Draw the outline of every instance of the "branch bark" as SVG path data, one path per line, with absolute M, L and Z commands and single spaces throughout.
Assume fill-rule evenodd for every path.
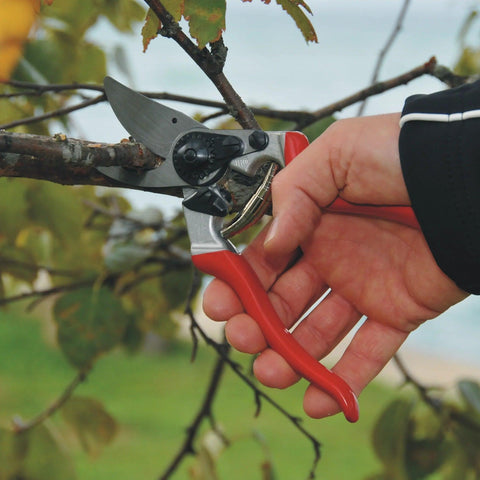
M 162 163 L 162 159 L 154 154 L 141 144 L 128 141 L 116 144 L 97 143 L 70 138 L 63 135 L 56 135 L 52 137 L 0 131 L 0 177 L 24 177 L 42 180 L 46 180 L 66 185 L 75 185 L 86 184 L 113 187 L 124 186 L 101 174 L 96 168 L 102 166 L 122 166 L 138 169 L 147 169 L 156 167 Z M 172 195 L 181 196 L 180 189 L 167 188 L 149 189 L 128 186 L 128 188 L 134 188 Z

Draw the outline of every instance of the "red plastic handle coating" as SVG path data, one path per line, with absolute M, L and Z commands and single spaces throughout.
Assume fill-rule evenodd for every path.
M 359 415 L 358 402 L 355 394 L 344 380 L 329 370 L 307 353 L 296 341 L 281 321 L 273 307 L 257 275 L 243 257 L 227 250 L 194 255 L 192 259 L 197 268 L 203 272 L 214 276 L 222 280 L 232 287 L 239 297 L 246 311 L 258 324 L 270 347 L 282 356 L 297 373 L 334 398 L 341 408 L 347 420 L 351 422 L 357 422 Z
M 412 208 L 408 206 L 383 206 L 354 204 L 338 197 L 334 202 L 323 210 L 330 212 L 359 215 L 387 220 L 406 225 L 420 230 L 420 226 Z M 287 165 L 303 150 L 308 146 L 308 139 L 300 132 L 286 132 L 284 150 L 285 164 Z

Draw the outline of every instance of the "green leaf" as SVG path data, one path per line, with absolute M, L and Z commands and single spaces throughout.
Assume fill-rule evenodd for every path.
M 455 64 L 454 72 L 459 75 L 463 75 L 467 76 L 477 74 L 480 70 L 480 49 L 474 48 L 467 45 L 462 51 L 456 65 Z
M 102 48 L 90 42 L 83 42 L 76 61 L 75 64 L 75 69 L 73 74 L 78 82 L 94 82 L 101 83 L 106 75 L 106 55 Z
M 104 3 L 101 13 L 106 16 L 113 26 L 122 32 L 131 32 L 134 22 L 139 22 L 145 17 L 145 10 L 136 0 L 106 0 Z
M 124 272 L 132 269 L 143 262 L 147 258 L 151 255 L 153 250 L 151 248 L 133 243 L 119 243 L 111 246 L 108 250 L 104 260 L 107 271 L 115 273 Z
M 276 0 L 278 5 L 280 5 L 292 18 L 302 33 L 304 37 L 307 42 L 318 42 L 317 36 L 314 28 L 310 21 L 301 8 L 305 9 L 309 14 L 311 11 L 307 4 L 301 0 Z
M 28 452 L 23 462 L 20 475 L 14 478 L 42 480 L 74 480 L 76 477 L 72 461 L 67 455 L 52 434 L 45 425 L 40 425 L 24 434 L 28 439 Z
M 31 283 L 36 279 L 38 270 L 35 267 L 35 260 L 32 254 L 26 250 L 18 247 L 5 246 L 0 249 L 0 273 L 7 273 L 18 279 Z
M 374 427 L 372 434 L 373 445 L 375 452 L 380 460 L 384 465 L 386 474 L 391 476 L 397 480 L 407 480 L 408 478 L 405 467 L 407 442 L 411 419 L 411 415 L 414 405 L 414 400 L 409 398 L 398 398 L 389 404 L 381 414 Z
M 172 16 L 174 20 L 178 22 L 181 18 L 184 12 L 185 4 L 185 0 L 163 0 L 162 3 L 167 10 Z
M 164 295 L 169 305 L 170 309 L 175 309 L 181 306 L 183 306 L 187 298 L 192 278 L 192 273 L 190 269 L 186 269 L 184 270 L 174 270 L 165 274 L 161 278 L 161 284 Z
M 90 367 L 98 356 L 116 346 L 123 337 L 126 325 L 126 316 L 119 299 L 105 286 L 97 290 L 85 288 L 65 294 L 58 299 L 54 307 L 54 318 L 58 328 L 57 336 L 60 347 L 67 358 L 75 367 L 82 369 Z
M 71 427 L 78 439 L 82 447 L 89 455 L 96 456 L 101 453 L 102 449 L 112 442 L 117 432 L 117 425 L 115 419 L 106 411 L 101 403 L 97 400 L 92 398 L 80 396 L 74 396 L 68 400 L 62 409 L 62 415 L 67 424 Z
M 407 464 L 408 478 L 411 480 L 419 480 L 427 477 L 441 467 L 446 459 L 447 453 L 443 435 L 436 438 L 412 439 L 407 443 Z
M 335 116 L 330 116 L 319 120 L 305 128 L 303 132 L 308 138 L 310 143 L 312 142 L 322 134 L 323 134 L 326 129 L 336 121 Z
M 27 187 L 25 183 L 17 179 L 12 179 L 2 178 L 0 181 L 0 216 L 1 220 L 0 231 L 0 236 L 6 237 L 9 242 L 13 242 L 19 232 L 27 223 L 26 219 L 28 208 L 28 202 L 26 197 L 27 191 Z
M 62 28 L 66 31 L 70 32 L 74 38 L 81 39 L 89 28 L 95 24 L 100 14 L 98 6 L 92 4 L 93 2 L 85 0 L 69 0 L 68 2 L 54 1 L 50 7 L 42 11 L 43 17 L 56 19 L 53 24 L 53 28 Z M 49 23 L 45 25 L 48 31 Z
M 20 474 L 21 466 L 27 452 L 28 446 L 26 436 L 17 434 L 14 432 L 4 429 L 0 429 L 0 480 L 10 480 L 16 478 L 20 478 Z
M 188 20 L 190 35 L 197 40 L 199 48 L 204 48 L 207 44 L 218 40 L 225 29 L 225 13 L 226 7 L 225 0 L 185 0 L 184 17 Z
M 480 415 L 480 385 L 476 382 L 468 380 L 462 380 L 458 382 L 457 387 L 463 399 L 466 403 L 469 409 L 470 410 Z
M 174 321 L 171 315 L 172 308 L 162 288 L 158 278 L 154 278 L 139 283 L 125 295 L 121 297 L 129 306 L 132 313 L 130 320 L 131 324 L 127 328 L 126 335 L 122 341 L 128 346 L 133 339 L 134 346 L 136 341 L 141 340 L 145 333 L 152 331 L 158 334 L 163 338 L 173 338 L 178 329 L 178 322 Z M 126 274 L 128 283 L 134 279 L 133 274 Z
M 29 203 L 29 215 L 32 220 L 38 224 L 50 230 L 54 235 L 62 244 L 67 245 L 80 237 L 83 227 L 83 220 L 85 217 L 82 203 L 78 195 L 70 188 L 57 184 L 49 182 L 35 182 L 29 190 L 27 196 Z

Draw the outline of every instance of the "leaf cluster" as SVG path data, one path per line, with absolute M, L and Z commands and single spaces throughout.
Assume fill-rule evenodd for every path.
M 183 19 L 188 23 L 190 36 L 195 40 L 199 48 L 203 49 L 207 44 L 217 42 L 221 37 L 226 27 L 225 19 L 227 6 L 226 0 L 163 0 L 162 3 L 176 23 Z M 276 0 L 277 4 L 293 19 L 307 42 L 317 42 L 317 37 L 315 31 L 305 12 L 312 14 L 310 7 L 303 0 Z M 147 14 L 145 25 L 142 30 L 144 50 L 145 52 L 151 40 L 161 33 L 167 36 L 171 36 L 170 32 L 162 32 L 162 28 L 168 28 L 157 17 L 151 8 Z M 270 4 L 271 0 L 262 0 L 266 5 Z M 253 0 L 241 0 L 247 4 Z
M 432 478 L 444 480 L 477 479 L 480 472 L 480 384 L 470 380 L 462 380 L 457 383 L 454 396 L 444 394 L 447 398 L 428 397 L 428 404 L 413 395 L 404 395 L 397 398 L 388 405 L 380 415 L 372 432 L 372 442 L 374 451 L 383 466 L 383 472 L 370 476 L 366 480 L 424 480 Z
M 23 55 L 12 76 L 12 80 L 31 82 L 42 84 L 62 84 L 92 82 L 101 83 L 106 74 L 107 54 L 101 46 L 92 41 L 87 33 L 102 20 L 106 20 L 116 29 L 123 32 L 131 32 L 135 24 L 144 18 L 145 10 L 136 0 L 73 0 L 68 2 L 58 1 L 43 7 L 37 20 L 32 40 L 25 44 Z M 6 96 L 0 99 L 0 124 L 2 124 L 59 109 L 67 105 L 76 95 L 72 90 L 55 95 L 39 95 L 35 92 L 22 96 L 6 97 L 13 90 L 6 85 L 0 85 L 0 93 Z M 49 134 L 47 121 L 26 129 L 19 130 L 40 134 Z M 60 118 L 65 128 L 68 128 L 69 118 L 65 116 Z
M 21 420 L 17 419 L 17 428 L 13 429 L 0 428 L 0 480 L 10 480 L 16 478 L 29 478 L 39 480 L 61 480 L 77 478 L 72 458 L 68 455 L 65 449 L 65 443 L 71 444 L 76 443 L 88 454 L 92 456 L 98 455 L 104 447 L 111 443 L 117 432 L 117 424 L 111 415 L 107 412 L 99 401 L 88 397 L 72 396 L 62 408 L 63 423 L 52 425 L 41 424 L 32 429 L 23 430 Z
M 472 35 L 474 39 L 478 39 L 479 15 L 478 8 L 472 8 L 466 17 L 458 35 L 459 51 L 458 57 L 455 65 L 454 72 L 459 75 L 465 76 L 478 75 L 480 72 L 480 47 L 477 40 L 472 40 Z

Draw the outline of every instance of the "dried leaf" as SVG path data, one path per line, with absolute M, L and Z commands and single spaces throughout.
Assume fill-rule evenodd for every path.
M 42 424 L 24 434 L 28 440 L 28 451 L 22 465 L 20 474 L 17 478 L 41 480 L 63 480 L 67 479 L 72 480 L 76 478 L 71 458 L 66 453 L 46 426 Z
M 161 22 L 153 11 L 149 9 L 146 16 L 145 22 L 141 31 L 143 43 L 143 52 L 146 52 L 151 41 L 158 35 L 158 31 L 161 26 Z
M 0 480 L 9 480 L 15 478 L 19 478 L 19 474 L 21 469 L 22 463 L 26 455 L 28 447 L 27 440 L 25 435 L 19 435 L 9 430 L 4 429 L 0 429 Z
M 97 400 L 92 398 L 80 396 L 74 396 L 68 400 L 62 409 L 62 414 L 64 419 L 73 430 L 83 448 L 89 455 L 96 456 L 101 453 L 102 449 L 107 445 L 111 443 L 117 432 L 117 425 L 115 419 L 106 411 L 101 403 Z

